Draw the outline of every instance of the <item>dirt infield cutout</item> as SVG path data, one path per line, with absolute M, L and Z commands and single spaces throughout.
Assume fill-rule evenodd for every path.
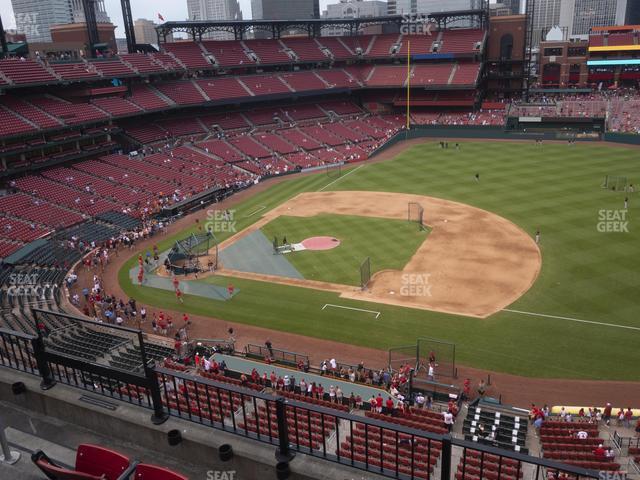
M 359 191 L 338 191 L 334 192 L 308 192 L 300 194 L 264 215 L 259 221 L 225 241 L 219 247 L 223 249 L 282 215 L 306 217 L 327 213 L 397 219 L 406 218 L 407 206 L 410 202 L 419 203 L 424 209 L 424 222 L 433 230 L 402 270 L 388 270 L 376 272 L 365 290 L 344 285 L 235 271 L 222 268 L 221 273 L 251 279 L 337 292 L 343 297 L 360 300 L 483 318 L 501 310 L 520 298 L 535 282 L 541 267 L 541 254 L 534 240 L 518 226 L 496 214 L 464 204 L 432 197 L 398 193 Z

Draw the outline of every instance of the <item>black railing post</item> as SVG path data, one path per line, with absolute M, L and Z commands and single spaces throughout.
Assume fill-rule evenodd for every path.
M 155 361 L 150 366 L 146 353 L 143 336 L 141 330 L 138 333 L 138 338 L 145 376 L 147 380 L 149 392 L 154 412 L 151 417 L 152 424 L 158 425 L 163 424 L 169 417 L 169 413 L 164 409 L 158 378 L 155 369 Z
M 44 342 L 40 330 L 38 329 L 37 337 L 32 340 L 32 346 L 39 373 L 42 379 L 40 386 L 42 390 L 47 390 L 53 387 L 57 383 L 54 379 L 48 363 L 46 359 L 46 354 Z
M 147 379 L 150 396 L 154 412 L 151 417 L 152 424 L 158 425 L 162 424 L 169 418 L 169 414 L 164 408 L 159 384 L 158 383 L 157 375 L 155 369 L 155 365 L 145 365 L 144 368 L 145 375 Z
M 276 399 L 275 403 L 276 407 L 277 424 L 278 432 L 279 447 L 276 451 L 276 459 L 280 462 L 289 462 L 296 454 L 290 449 L 289 444 L 288 425 L 286 415 L 286 404 L 284 399 L 280 397 Z
M 442 453 L 441 476 L 441 480 L 450 480 L 451 476 L 452 447 L 452 439 L 450 435 L 444 435 L 442 439 Z

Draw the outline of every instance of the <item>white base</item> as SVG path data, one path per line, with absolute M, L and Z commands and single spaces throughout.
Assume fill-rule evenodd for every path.
M 9 464 L 7 465 L 12 465 L 18 462 L 21 456 L 20 452 L 14 451 L 10 451 L 10 458 L 6 460 L 4 455 L 0 454 L 0 463 Z

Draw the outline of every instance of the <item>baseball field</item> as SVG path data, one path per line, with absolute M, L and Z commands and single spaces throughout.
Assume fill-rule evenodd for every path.
M 126 294 L 147 305 L 381 350 L 414 343 L 417 336 L 436 338 L 455 343 L 458 364 L 530 377 L 614 380 L 640 380 L 637 364 L 640 333 L 640 230 L 635 224 L 639 210 L 640 195 L 601 187 L 606 176 L 625 176 L 631 184 L 640 177 L 638 150 L 602 144 L 543 144 L 507 142 L 462 142 L 460 149 L 443 149 L 434 141 L 409 148 L 391 160 L 345 167 L 336 179 L 323 172 L 287 179 L 242 201 L 232 209 L 233 227 L 216 233 L 222 251 L 249 233 L 261 232 L 266 239 L 285 236 L 292 243 L 319 236 L 335 237 L 341 244 L 332 250 L 292 252 L 281 257 L 299 275 L 296 279 L 225 269 L 197 281 L 225 286 L 232 282 L 240 293 L 224 302 L 186 294 L 184 305 L 178 304 L 174 293 L 133 284 L 128 276 L 137 259 L 134 255 L 119 271 L 119 282 Z M 408 201 L 416 201 L 424 206 L 424 231 L 407 221 Z M 364 293 L 358 288 L 361 262 L 368 256 L 371 260 L 372 285 Z M 158 242 L 161 250 L 169 249 L 175 240 L 199 228 L 195 225 Z M 403 286 L 411 290 L 406 303 L 402 297 Z M 346 308 L 323 308 L 328 304 Z

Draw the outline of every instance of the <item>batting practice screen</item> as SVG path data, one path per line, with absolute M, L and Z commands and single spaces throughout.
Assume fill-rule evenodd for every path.
M 416 223 L 419 229 L 423 229 L 424 223 L 423 225 L 424 208 L 419 204 L 411 201 L 408 205 L 408 221 L 411 223 Z
M 365 290 L 371 278 L 371 268 L 370 257 L 367 257 L 362 263 L 360 267 L 361 283 L 361 289 Z

